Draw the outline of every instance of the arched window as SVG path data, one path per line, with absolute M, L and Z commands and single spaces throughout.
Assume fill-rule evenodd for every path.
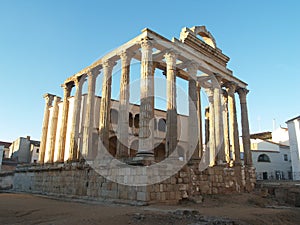
M 133 125 L 133 116 L 131 112 L 129 112 L 129 127 L 132 127 Z
M 271 162 L 269 156 L 265 154 L 262 154 L 258 156 L 258 162 Z
M 136 114 L 134 118 L 134 126 L 135 128 L 139 128 L 139 114 Z
M 158 130 L 161 131 L 165 132 L 166 130 L 166 120 L 162 118 L 160 120 L 159 118 L 158 126 Z

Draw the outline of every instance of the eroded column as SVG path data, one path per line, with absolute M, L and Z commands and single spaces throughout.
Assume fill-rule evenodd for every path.
M 58 154 L 58 162 L 62 162 L 64 161 L 65 145 L 66 135 L 67 127 L 68 115 L 69 107 L 69 103 L 68 99 L 70 96 L 72 85 L 71 83 L 66 83 L 68 84 L 62 84 L 62 87 L 64 91 L 63 103 L 62 112 L 62 119 L 59 137 Z
M 192 155 L 192 159 L 200 159 L 199 149 L 198 144 L 198 140 L 199 136 L 198 134 L 197 107 L 197 103 L 198 99 L 197 94 L 197 85 L 196 78 L 198 66 L 195 62 L 190 62 L 187 67 L 187 71 L 189 75 L 188 85 L 189 99 L 189 107 L 188 128 L 188 152 Z
M 120 95 L 118 123 L 118 129 L 117 136 L 118 134 L 117 149 L 117 158 L 126 158 L 129 156 L 128 151 L 128 138 L 129 116 L 129 108 L 130 86 L 130 63 L 133 55 L 134 54 L 128 51 L 123 51 L 120 55 L 122 67 L 121 79 L 120 84 Z
M 201 98 L 201 87 L 200 83 L 197 83 L 197 109 L 198 127 L 198 133 L 199 137 L 198 139 L 199 145 L 198 143 L 199 152 L 199 158 L 201 159 L 203 155 L 203 145 L 202 128 L 202 115 Z
M 250 144 L 250 135 L 249 126 L 248 115 L 247 104 L 247 100 L 246 98 L 249 91 L 247 89 L 243 88 L 240 88 L 237 90 L 239 95 L 241 108 L 241 115 L 242 133 L 242 137 L 244 152 L 244 161 L 245 165 L 253 166 L 252 165 L 252 158 Z
M 44 117 L 43 119 L 42 132 L 41 140 L 39 158 L 39 163 L 44 163 L 45 154 L 48 131 L 49 117 L 49 113 L 50 115 L 49 109 L 52 105 L 53 99 L 54 99 L 54 95 L 48 93 L 43 96 L 45 100 Z
M 148 38 L 144 38 L 141 42 L 141 51 L 142 55 L 141 58 L 141 70 L 140 93 L 141 102 L 140 107 L 139 134 L 139 147 L 137 157 L 141 157 L 142 159 L 147 161 L 151 163 L 152 160 L 154 160 L 154 72 L 152 58 L 152 43 Z
M 209 162 L 209 166 L 211 167 L 215 165 L 216 151 L 216 145 L 215 126 L 215 120 L 214 97 L 214 90 L 215 89 L 211 88 L 207 90 L 207 91 L 209 102 L 209 139 L 208 148 L 209 152 L 208 156 Z
M 228 112 L 228 95 L 226 91 L 224 90 L 222 90 L 222 98 L 223 112 L 223 116 L 224 140 L 224 148 L 226 163 L 230 163 L 230 147 L 229 132 L 229 128 L 228 121 L 229 123 Z
M 53 108 L 50 131 L 50 142 L 49 153 L 49 157 L 47 162 L 49 163 L 53 163 L 54 159 L 55 144 L 56 138 L 57 129 L 58 113 L 59 110 L 58 105 L 61 99 L 60 97 L 56 96 L 54 97 Z
M 95 70 L 90 70 L 87 72 L 88 80 L 88 90 L 86 108 L 86 112 L 83 131 L 83 137 L 82 156 L 86 159 L 91 159 L 91 157 L 93 149 L 93 136 L 94 124 L 94 120 L 95 92 L 96 78 L 99 73 L 99 71 Z
M 104 148 L 108 151 L 109 151 L 109 138 L 110 118 L 111 94 L 112 73 L 113 66 L 115 65 L 115 62 L 109 60 L 105 60 L 103 64 L 103 74 L 102 93 L 100 109 L 99 128 L 100 140 L 102 143 Z M 101 143 L 99 143 L 99 148 L 101 148 Z
M 240 151 L 239 140 L 238 127 L 236 110 L 235 93 L 236 89 L 236 85 L 233 83 L 229 83 L 227 86 L 228 99 L 229 117 L 230 121 L 229 125 L 230 135 L 230 139 L 231 147 L 232 157 L 234 165 L 240 165 L 241 161 L 240 160 Z
M 177 115 L 176 94 L 176 55 L 174 51 L 170 50 L 165 54 L 165 56 L 167 67 L 167 71 L 166 75 L 167 79 L 167 120 L 166 122 L 167 124 L 166 129 L 167 127 L 166 134 L 166 157 L 170 155 L 176 149 L 177 143 Z
M 74 98 L 72 122 L 70 136 L 70 143 L 69 156 L 68 160 L 70 161 L 74 161 L 78 159 L 79 149 L 78 140 L 79 136 L 80 114 L 81 109 L 82 93 L 82 87 L 85 80 L 86 75 L 81 75 L 83 76 L 77 77 L 74 79 L 74 83 L 76 90 Z
M 214 86 L 214 111 L 215 117 L 214 115 L 215 129 L 216 149 L 217 161 L 220 166 L 226 162 L 224 148 L 224 143 L 223 118 L 222 114 L 221 95 L 220 96 L 221 88 L 221 83 L 222 79 L 220 76 L 216 76 L 216 81 L 215 79 L 216 84 Z

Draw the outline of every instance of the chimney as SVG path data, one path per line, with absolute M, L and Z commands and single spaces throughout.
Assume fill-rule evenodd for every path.
M 30 136 L 27 136 L 27 140 L 30 141 Z

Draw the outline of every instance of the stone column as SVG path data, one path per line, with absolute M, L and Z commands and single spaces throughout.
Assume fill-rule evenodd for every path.
M 69 99 L 72 88 L 73 85 L 70 83 L 66 83 L 68 84 L 62 84 L 62 85 L 64 92 L 63 102 L 62 113 L 62 120 L 59 137 L 58 156 L 58 162 L 62 162 L 64 161 L 65 145 L 66 135 L 68 118 L 69 104 L 68 97 Z
M 216 151 L 216 146 L 215 127 L 215 120 L 214 97 L 214 90 L 215 89 L 211 88 L 206 92 L 208 93 L 209 105 L 209 145 L 208 143 L 209 155 L 208 157 L 209 161 L 209 166 L 212 167 L 215 165 Z
M 119 158 L 128 158 L 129 154 L 128 153 L 128 139 L 129 117 L 129 108 L 130 86 L 130 64 L 133 54 L 133 53 L 127 51 L 123 51 L 120 55 L 122 67 L 121 79 L 120 84 L 120 95 L 118 123 L 118 128 L 117 133 L 118 137 L 117 146 L 117 153 L 116 157 Z
M 223 126 L 223 118 L 222 113 L 221 96 L 220 94 L 221 90 L 221 83 L 222 79 L 220 76 L 216 76 L 216 78 L 214 88 L 214 98 L 213 102 L 214 106 L 214 111 L 215 117 L 214 115 L 215 129 L 216 149 L 217 161 L 220 166 L 226 162 L 224 148 L 224 140 L 223 133 L 224 135 Z
M 39 163 L 44 163 L 45 154 L 47 138 L 48 129 L 49 119 L 49 109 L 52 105 L 53 99 L 54 99 L 54 95 L 48 93 L 43 96 L 45 100 L 44 116 L 43 121 L 42 129 L 42 133 L 40 147 L 39 159 Z
M 228 99 L 229 115 L 230 122 L 229 125 L 230 135 L 231 149 L 233 161 L 234 165 L 239 165 L 241 164 L 240 155 L 239 136 L 238 129 L 237 117 L 236 110 L 235 93 L 236 89 L 236 85 L 233 83 L 229 83 L 227 86 Z
M 109 151 L 109 138 L 110 120 L 110 116 L 111 96 L 111 91 L 112 75 L 112 71 L 113 67 L 115 64 L 115 62 L 109 60 L 105 60 L 103 64 L 103 74 L 102 93 L 100 109 L 99 128 L 100 139 L 99 142 L 99 149 L 101 146 L 101 141 L 106 150 Z
M 166 131 L 166 157 L 167 157 L 176 149 L 177 143 L 177 114 L 176 93 L 176 55 L 174 51 L 170 50 L 165 54 L 166 65 L 167 65 L 166 71 L 167 70 L 166 74 L 167 82 L 167 117 L 166 126 L 167 130 Z
M 94 70 L 90 70 L 87 72 L 88 80 L 88 90 L 86 108 L 86 112 L 83 130 L 83 137 L 82 156 L 86 159 L 91 159 L 93 144 L 93 136 L 94 122 L 94 118 L 95 92 L 96 78 L 99 73 L 99 71 Z
M 188 129 L 188 150 L 191 155 L 192 152 L 192 159 L 200 159 L 199 156 L 198 138 L 199 138 L 198 132 L 199 128 L 198 129 L 197 112 L 197 104 L 198 100 L 197 93 L 197 85 L 196 78 L 198 66 L 197 64 L 193 62 L 189 62 L 187 69 L 187 71 L 189 75 L 188 85 L 189 99 L 189 108 Z
M 154 73 L 152 57 L 152 45 L 151 41 L 147 38 L 141 40 L 141 72 L 140 95 L 141 100 L 140 109 L 139 132 L 139 148 L 136 156 L 142 158 L 146 164 L 151 163 L 154 159 Z
M 224 148 L 226 163 L 230 163 L 230 149 L 229 132 L 229 128 L 228 121 L 229 123 L 228 112 L 228 95 L 226 91 L 224 90 L 222 90 L 222 96 L 223 114 L 223 118 L 224 136 Z
M 243 88 L 240 88 L 237 90 L 239 95 L 241 108 L 241 116 L 242 132 L 242 136 L 244 152 L 244 161 L 245 165 L 252 166 L 252 159 L 250 143 L 250 138 L 249 123 L 248 118 L 247 101 L 246 97 L 249 91 L 247 89 Z
M 202 126 L 202 118 L 201 99 L 201 88 L 200 83 L 197 83 L 197 109 L 198 127 L 199 142 L 198 146 L 199 148 L 199 158 L 201 159 L 203 155 L 203 147 Z
M 74 161 L 78 159 L 79 150 L 78 141 L 80 117 L 81 108 L 82 94 L 82 87 L 85 80 L 86 75 L 83 75 L 79 77 L 74 78 L 74 82 L 76 90 L 74 98 L 73 113 L 71 129 L 70 136 L 70 143 L 69 156 L 68 160 L 70 161 Z
M 54 159 L 55 144 L 56 140 L 57 127 L 58 115 L 59 108 L 58 107 L 58 103 L 60 102 L 61 98 L 57 96 L 55 96 L 54 99 L 52 116 L 51 120 L 50 135 L 50 139 L 49 156 L 48 163 L 53 163 Z

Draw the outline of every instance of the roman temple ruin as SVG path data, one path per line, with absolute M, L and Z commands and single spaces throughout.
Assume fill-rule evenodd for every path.
M 155 202 L 177 202 L 186 198 L 192 198 L 205 194 L 221 194 L 242 192 L 253 190 L 255 182 L 255 170 L 252 165 L 247 104 L 247 84 L 233 75 L 232 71 L 226 67 L 229 59 L 217 46 L 215 39 L 205 26 L 196 26 L 191 28 L 183 28 L 178 39 L 169 40 L 147 28 L 142 30 L 141 34 L 109 53 L 69 78 L 62 85 L 64 95 L 61 97 L 48 93 L 44 95 L 45 103 L 41 142 L 38 164 L 18 165 L 14 180 L 14 189 L 20 191 L 97 200 L 107 199 L 124 202 L 150 203 Z M 119 96 L 113 99 L 113 95 Z M 179 113 L 180 110 L 187 113 Z M 135 101 L 130 100 L 135 97 Z

